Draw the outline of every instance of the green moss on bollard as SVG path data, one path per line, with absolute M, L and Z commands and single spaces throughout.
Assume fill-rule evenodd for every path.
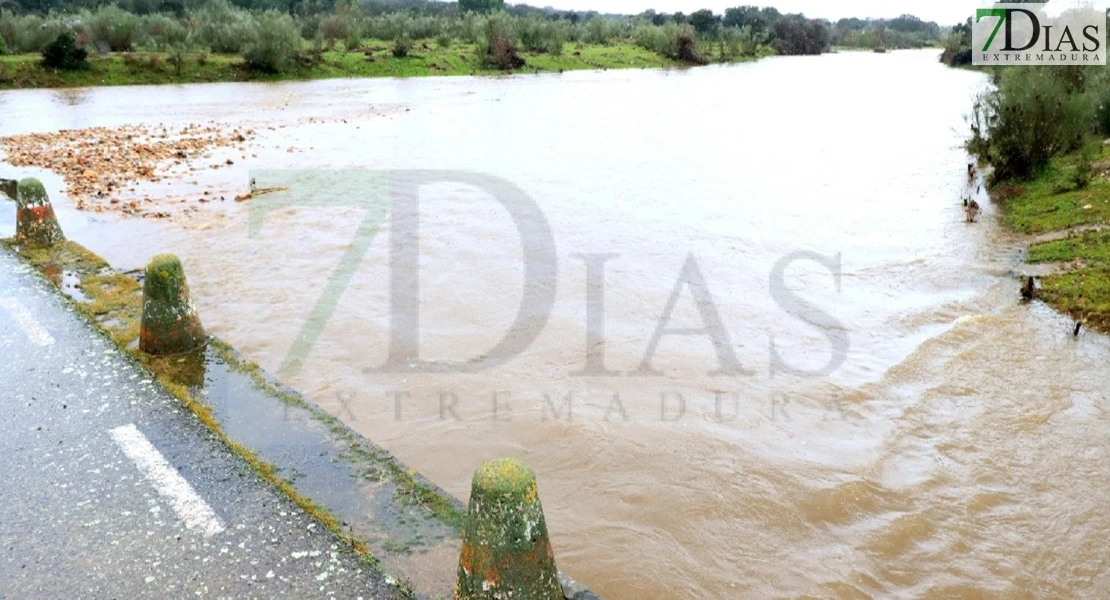
M 65 239 L 45 190 L 41 182 L 33 178 L 27 178 L 18 183 L 16 196 L 17 206 L 16 215 L 17 219 L 16 241 L 19 245 L 35 248 L 47 247 Z
M 195 349 L 207 342 L 207 337 L 191 299 L 187 282 L 180 260 L 173 254 L 162 254 L 154 257 L 147 266 L 143 288 L 143 310 L 140 329 L 140 350 L 153 355 L 181 354 Z
M 563 595 L 533 471 L 519 460 L 502 458 L 487 462 L 478 469 L 473 478 L 468 513 L 463 533 L 455 593 L 455 600 L 490 600 L 506 598 L 525 598 L 531 600 L 563 600 Z

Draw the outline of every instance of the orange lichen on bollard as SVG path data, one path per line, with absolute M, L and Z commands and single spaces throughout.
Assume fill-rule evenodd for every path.
M 502 458 L 487 462 L 478 469 L 473 478 L 468 513 L 463 532 L 454 600 L 492 600 L 506 598 L 526 598 L 530 600 L 564 600 L 533 471 L 523 463 L 515 459 Z
M 181 262 L 174 254 L 163 254 L 154 257 L 147 266 L 143 287 L 143 308 L 140 329 L 139 347 L 141 351 L 154 355 L 178 354 L 191 351 L 201 346 L 208 340 L 192 301 Z
M 38 179 L 28 178 L 18 182 L 15 200 L 17 204 L 16 215 L 17 226 L 15 239 L 19 245 L 38 248 L 50 246 L 65 239 L 43 185 Z

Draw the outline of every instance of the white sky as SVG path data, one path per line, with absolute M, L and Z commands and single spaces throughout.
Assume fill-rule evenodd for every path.
M 943 26 L 956 25 L 974 14 L 975 8 L 989 6 L 990 0 L 742 0 L 531 0 L 526 2 L 535 6 L 549 5 L 557 9 L 594 10 L 603 13 L 636 14 L 648 9 L 670 13 L 680 11 L 687 14 L 702 8 L 708 8 L 721 15 L 726 7 L 745 5 L 772 6 L 784 13 L 802 13 L 811 18 L 827 18 L 834 21 L 844 17 L 875 18 L 892 18 L 904 14 L 912 14 L 926 21 L 934 21 Z M 507 0 L 507 4 L 516 4 L 515 0 Z

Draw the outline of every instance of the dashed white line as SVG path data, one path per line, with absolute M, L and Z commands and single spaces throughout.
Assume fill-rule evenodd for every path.
M 114 429 L 109 432 L 122 450 L 136 465 L 142 474 L 152 483 L 159 494 L 167 499 L 175 513 L 185 524 L 187 528 L 201 530 L 206 537 L 222 532 L 225 528 L 211 507 L 199 496 L 188 482 L 166 461 L 162 455 L 132 423 Z
M 47 330 L 36 320 L 34 316 L 18 299 L 11 297 L 0 298 L 0 306 L 9 312 L 16 323 L 32 343 L 40 347 L 54 344 L 55 340 Z

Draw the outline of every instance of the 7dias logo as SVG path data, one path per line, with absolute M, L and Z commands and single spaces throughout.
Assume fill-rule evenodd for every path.
M 1106 36 L 1107 18 L 1106 7 L 1098 4 L 1079 4 L 1060 2 L 1051 4 L 1039 3 L 998 3 L 989 8 L 977 8 L 972 29 L 973 65 L 1106 65 Z M 1052 16 L 1045 11 L 1050 6 L 1058 12 Z

